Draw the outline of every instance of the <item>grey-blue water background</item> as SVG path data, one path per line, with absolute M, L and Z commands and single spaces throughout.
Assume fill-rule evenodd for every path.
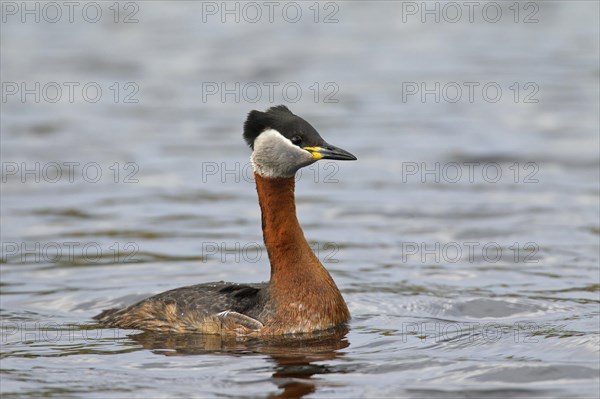
M 575 1 L 477 3 L 391 2 L 251 3 L 138 1 L 81 3 L 54 6 L 39 2 L 3 2 L 1 33 L 2 112 L 1 269 L 2 351 L 0 387 L 3 397 L 184 397 L 278 396 L 343 397 L 597 397 L 599 385 L 599 2 Z M 344 294 L 353 316 L 346 335 L 312 343 L 227 343 L 211 337 L 169 337 L 96 327 L 90 318 L 100 311 L 175 287 L 210 281 L 257 282 L 269 278 L 268 259 L 262 246 L 259 209 L 241 131 L 246 112 L 282 103 L 311 122 L 327 140 L 358 155 L 357 163 L 319 163 L 299 174 L 297 190 L 298 213 L 308 238 Z

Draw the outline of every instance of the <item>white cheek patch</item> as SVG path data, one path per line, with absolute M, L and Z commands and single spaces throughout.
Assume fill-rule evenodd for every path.
M 261 133 L 254 141 L 254 150 L 251 157 L 252 164 L 255 172 L 262 176 L 269 177 L 290 177 L 294 176 L 297 170 L 303 167 L 314 163 L 316 160 L 311 153 L 296 146 L 292 142 L 277 131 L 273 129 L 268 129 Z

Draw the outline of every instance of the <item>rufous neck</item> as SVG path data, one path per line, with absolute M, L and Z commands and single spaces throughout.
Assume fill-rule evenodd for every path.
M 255 173 L 256 183 L 262 215 L 262 223 L 264 239 L 268 251 L 272 269 L 272 274 L 280 269 L 294 268 L 298 265 L 308 265 L 317 263 L 322 266 L 312 251 L 306 239 L 297 219 L 294 193 L 295 185 L 294 177 L 278 178 L 264 177 Z
M 285 178 L 268 178 L 255 173 L 256 182 L 262 214 L 263 234 L 271 265 L 270 293 L 277 310 L 276 315 L 271 324 L 273 328 L 287 331 L 298 332 L 329 328 L 349 320 L 350 315 L 342 296 L 330 275 L 312 251 L 298 222 L 294 198 L 295 177 Z

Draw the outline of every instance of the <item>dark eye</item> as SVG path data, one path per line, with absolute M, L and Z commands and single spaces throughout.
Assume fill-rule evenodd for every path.
M 297 136 L 293 136 L 291 140 L 294 145 L 301 146 L 299 145 L 303 142 L 302 141 L 301 137 L 296 135 Z

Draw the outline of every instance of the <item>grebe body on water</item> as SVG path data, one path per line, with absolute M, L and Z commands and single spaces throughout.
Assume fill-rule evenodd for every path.
M 270 282 L 254 284 L 239 284 L 222 282 L 201 284 L 174 289 L 148 298 L 126 308 L 105 310 L 94 318 L 105 326 L 167 332 L 249 335 L 261 336 L 316 332 L 340 326 L 351 318 L 348 308 L 333 279 L 312 251 L 297 220 L 294 196 L 295 183 L 294 176 L 299 169 L 322 159 L 355 160 L 354 156 L 346 151 L 328 144 L 308 122 L 292 113 L 287 107 L 282 105 L 270 108 L 266 112 L 250 111 L 244 126 L 244 138 L 252 150 L 251 160 L 253 165 L 262 217 L 263 236 L 271 267 Z

